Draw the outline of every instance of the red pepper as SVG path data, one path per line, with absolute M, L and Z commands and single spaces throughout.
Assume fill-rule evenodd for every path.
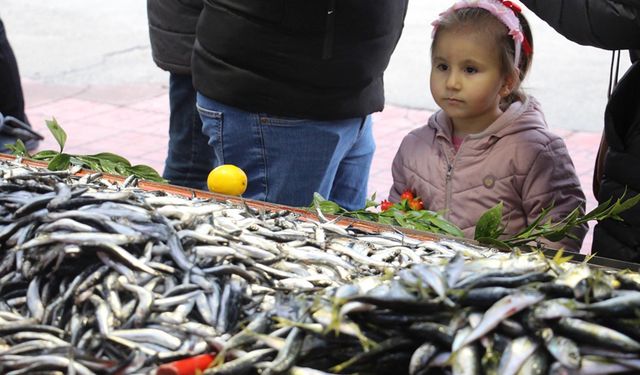
M 215 358 L 215 354 L 203 354 L 183 359 L 161 365 L 156 371 L 156 375 L 195 375 L 197 371 L 204 371 L 211 363 Z
M 422 210 L 424 209 L 424 205 L 422 200 L 419 198 L 414 198 L 416 199 L 409 200 L 408 204 L 410 209 L 416 211 Z
M 381 212 L 382 211 L 386 211 L 392 207 L 395 204 L 387 200 L 383 200 L 380 205 Z
M 406 199 L 408 201 L 412 201 L 410 200 L 414 199 L 414 195 L 412 191 L 408 189 L 402 193 L 400 197 L 401 201 Z

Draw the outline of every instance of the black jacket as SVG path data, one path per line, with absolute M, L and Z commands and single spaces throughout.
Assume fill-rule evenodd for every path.
M 246 111 L 321 120 L 332 120 L 361 117 L 383 109 L 384 101 L 383 75 L 403 28 L 408 0 L 204 0 L 204 9 L 198 23 L 196 43 L 192 62 L 195 87 L 206 96 L 223 103 Z
M 606 107 L 604 120 L 605 132 L 609 147 L 605 158 L 604 173 L 597 199 L 601 203 L 613 197 L 614 201 L 623 195 L 627 198 L 637 195 L 640 191 L 640 65 L 638 50 L 640 46 L 640 0 L 521 0 L 525 5 L 564 36 L 578 43 L 612 50 L 619 49 L 629 49 L 633 64 L 620 81 L 612 94 Z M 602 256 L 640 263 L 640 204 L 620 215 L 624 221 L 612 220 L 605 220 L 598 223 L 594 232 L 593 251 Z
M 147 0 L 147 10 L 152 54 L 154 61 L 159 67 L 172 73 L 187 74 L 191 73 L 190 65 L 197 21 L 203 6 L 201 0 Z

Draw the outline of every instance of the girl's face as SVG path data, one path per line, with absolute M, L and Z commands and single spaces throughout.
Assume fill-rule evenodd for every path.
M 434 100 L 447 114 L 452 120 L 455 133 L 464 135 L 483 131 L 502 114 L 499 105 L 501 98 L 510 92 L 506 80 L 501 71 L 501 65 L 498 52 L 494 42 L 483 32 L 466 27 L 458 30 L 439 30 L 432 54 L 432 65 L 430 77 L 430 87 Z

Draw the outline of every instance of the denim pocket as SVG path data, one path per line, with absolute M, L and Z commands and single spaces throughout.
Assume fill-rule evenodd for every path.
M 259 116 L 260 123 L 263 125 L 276 126 L 288 127 L 299 126 L 309 122 L 309 120 L 300 118 L 290 117 L 275 116 L 271 115 L 261 114 Z
M 204 108 L 199 105 L 196 105 L 198 111 L 200 115 L 211 119 L 216 120 L 222 121 L 223 115 L 222 111 L 217 111 L 211 110 Z
M 217 161 L 221 164 L 224 164 L 223 145 L 223 112 L 204 108 L 199 105 L 195 105 L 202 121 L 202 133 L 208 137 L 208 143 L 214 150 Z

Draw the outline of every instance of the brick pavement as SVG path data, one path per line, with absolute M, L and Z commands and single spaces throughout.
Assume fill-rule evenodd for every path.
M 40 149 L 58 149 L 57 144 L 46 127 L 45 120 L 55 117 L 67 133 L 68 139 L 65 149 L 71 154 L 89 154 L 101 152 L 113 152 L 126 158 L 133 164 L 146 164 L 162 172 L 167 147 L 169 114 L 167 86 L 147 84 L 84 86 L 49 85 L 25 79 L 23 83 L 28 115 L 33 126 L 47 138 L 40 144 Z M 425 123 L 431 112 L 387 105 L 384 112 L 374 114 L 374 131 L 377 147 L 370 175 L 369 196 L 375 192 L 378 200 L 386 198 L 391 182 L 391 162 L 403 136 L 412 129 Z M 587 198 L 587 210 L 594 208 L 597 204 L 591 193 L 591 180 L 594 162 L 600 137 L 599 133 L 580 132 L 551 128 L 565 139 Z M 581 251 L 587 254 L 591 245 L 591 229 Z

